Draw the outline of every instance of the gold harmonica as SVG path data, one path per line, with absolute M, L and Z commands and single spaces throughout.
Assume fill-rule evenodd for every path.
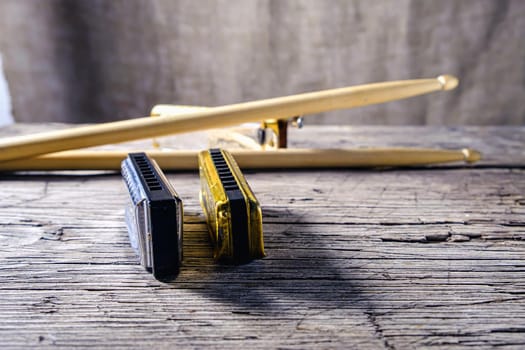
M 219 149 L 210 149 L 199 153 L 199 167 L 201 183 L 200 202 L 205 214 L 212 243 L 214 247 L 214 258 L 220 261 L 238 264 L 247 262 L 251 260 L 265 256 L 263 239 L 262 214 L 260 206 L 237 164 L 229 152 Z

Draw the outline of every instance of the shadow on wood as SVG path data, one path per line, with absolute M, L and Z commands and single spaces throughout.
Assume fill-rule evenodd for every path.
M 302 305 L 309 309 L 321 308 L 338 309 L 349 309 L 352 305 L 369 308 L 369 301 L 360 294 L 359 287 L 352 279 L 347 270 L 342 272 L 337 250 L 332 250 L 328 241 L 332 237 L 311 232 L 306 236 L 300 231 L 292 229 L 296 225 L 303 226 L 307 223 L 302 215 L 296 215 L 288 210 L 263 209 L 263 217 L 266 258 L 241 265 L 216 264 L 213 260 L 207 229 L 202 216 L 194 213 L 185 213 L 184 249 L 184 258 L 181 273 L 184 284 L 177 280 L 166 285 L 179 289 L 196 289 L 206 297 L 236 307 L 242 312 L 249 313 L 262 307 L 269 311 L 285 312 L 298 305 Z M 286 226 L 271 224 L 274 217 L 285 217 L 290 224 Z M 306 244 L 321 253 L 315 257 L 311 255 L 312 249 L 304 250 Z M 301 249 L 296 249 L 292 242 L 302 240 Z

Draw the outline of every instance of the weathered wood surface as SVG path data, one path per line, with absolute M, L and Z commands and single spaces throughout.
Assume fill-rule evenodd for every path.
M 478 147 L 487 157 L 478 167 L 448 167 L 406 170 L 332 170 L 252 172 L 245 174 L 262 205 L 267 258 L 239 267 L 214 264 L 198 199 L 199 181 L 197 173 L 173 173 L 168 176 L 183 199 L 185 208 L 184 267 L 175 283 L 159 283 L 140 267 L 129 244 L 123 217 L 127 193 L 118 173 L 2 174 L 0 229 L 0 348 L 25 348 L 32 346 L 63 348 L 95 346 L 99 348 L 279 348 L 286 349 L 351 348 L 391 349 L 525 347 L 525 128 L 460 128 L 360 127 L 350 128 L 314 127 L 292 132 L 291 140 L 295 145 L 352 146 L 376 145 Z M 21 132 L 20 126 L 0 130 L 3 135 Z M 52 126 L 24 126 L 25 132 Z M 199 144 L 196 136 L 177 140 Z

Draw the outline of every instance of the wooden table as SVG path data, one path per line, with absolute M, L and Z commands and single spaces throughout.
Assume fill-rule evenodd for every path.
M 170 284 L 160 283 L 140 267 L 129 244 L 123 217 L 128 194 L 118 173 L 1 174 L 0 231 L 0 348 L 26 348 L 34 346 L 65 348 L 95 346 L 99 348 L 205 348 L 366 348 L 377 349 L 525 347 L 525 127 L 309 127 L 302 130 L 290 132 L 291 144 L 298 147 L 423 146 L 458 148 L 468 146 L 481 150 L 486 159 L 474 166 L 457 165 L 415 169 L 271 171 L 246 172 L 247 179 L 262 205 L 267 258 L 241 266 L 224 266 L 213 263 L 202 212 L 198 202 L 199 180 L 197 172 L 172 173 L 168 176 L 183 199 L 185 208 L 184 266 L 177 280 Z M 0 130 L 2 135 L 60 127 L 49 125 L 18 125 Z M 194 144 L 203 134 L 180 136 L 178 144 Z M 144 141 L 133 145 L 150 145 Z

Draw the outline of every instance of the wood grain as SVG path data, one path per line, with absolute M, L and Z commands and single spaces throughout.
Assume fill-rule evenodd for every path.
M 525 347 L 525 219 L 524 128 L 473 128 L 452 130 L 444 128 L 379 128 L 357 127 L 348 130 L 314 127 L 292 133 L 292 141 L 299 145 L 355 145 L 405 146 L 420 141 L 419 146 L 482 146 L 487 158 L 479 167 L 450 167 L 398 170 L 246 172 L 246 177 L 262 205 L 267 257 L 240 267 L 217 265 L 212 260 L 205 224 L 198 200 L 199 180 L 196 172 L 169 173 L 169 179 L 182 197 L 185 208 L 184 267 L 175 283 L 160 283 L 140 267 L 129 244 L 123 218 L 127 192 L 118 174 L 107 172 L 78 172 L 3 174 L 0 207 L 0 310 L 0 347 L 5 348 L 195 348 L 368 349 L 463 349 L 501 347 L 518 349 Z M 7 135 L 31 129 L 18 126 L 0 131 Z M 51 126 L 31 126 L 35 130 Z M 194 136 L 189 142 L 200 143 Z

